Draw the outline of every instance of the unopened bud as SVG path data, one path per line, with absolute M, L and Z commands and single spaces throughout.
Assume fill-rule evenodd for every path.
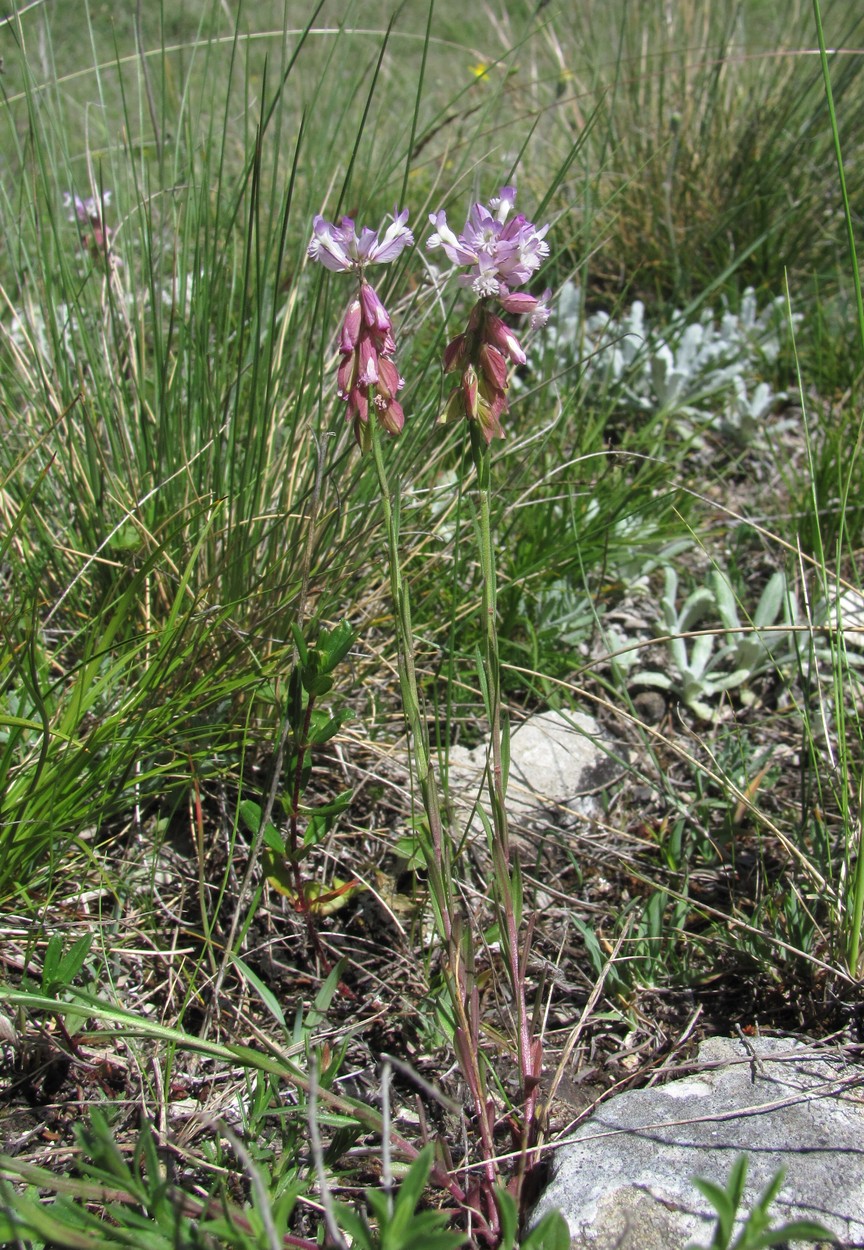
M 360 288 L 360 298 L 362 305 L 364 322 L 369 328 L 384 332 L 391 331 L 391 320 L 383 304 L 371 285 L 364 281 Z
M 359 299 L 354 299 L 349 307 L 344 320 L 341 333 L 340 350 L 343 354 L 353 353 L 357 344 L 361 325 L 361 305 Z
M 499 318 L 489 313 L 485 322 L 485 336 L 487 341 L 510 359 L 513 364 L 525 364 L 526 356 L 518 339 L 509 327 Z

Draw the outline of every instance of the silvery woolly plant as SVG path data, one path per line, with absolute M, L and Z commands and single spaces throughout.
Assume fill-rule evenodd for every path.
M 520 1159 L 507 1188 L 518 1199 L 537 1133 L 536 1115 L 542 1057 L 541 1040 L 533 1035 L 525 988 L 532 924 L 523 922 L 521 875 L 511 853 L 505 804 L 507 727 L 502 708 L 496 624 L 496 570 L 491 528 L 491 444 L 506 435 L 501 420 L 507 410 L 511 368 L 527 359 L 519 339 L 505 317 L 528 316 L 535 327 L 546 323 L 547 301 L 522 290 L 548 254 L 546 231 L 515 211 L 516 188 L 507 185 L 486 204 L 475 202 L 459 235 L 450 228 L 443 209 L 430 217 L 434 230 L 426 246 L 441 250 L 462 271 L 458 281 L 476 296 L 463 330 L 448 343 L 443 360 L 444 372 L 456 378 L 438 422 L 467 421 L 478 502 L 480 559 L 483 587 L 480 634 L 481 680 L 493 741 L 487 771 L 489 815 L 483 817 L 493 862 L 492 897 L 515 1011 L 520 1094 L 518 1107 L 507 1118 Z M 365 276 L 368 265 L 393 261 L 413 240 L 407 225 L 408 211 L 395 209 L 391 225 L 382 231 L 360 230 L 349 217 L 336 224 L 316 216 L 308 255 L 331 271 L 352 272 L 359 286 L 345 316 L 340 337 L 337 388 L 361 451 L 372 453 L 386 526 L 390 585 L 395 611 L 400 689 L 411 738 L 414 769 L 426 816 L 419 829 L 434 921 L 443 949 L 443 966 L 452 1016 L 454 1050 L 470 1094 L 483 1167 L 465 1187 L 449 1176 L 446 1185 L 451 1195 L 471 1216 L 476 1236 L 491 1246 L 499 1244 L 507 1229 L 496 1134 L 499 1113 L 488 1091 L 471 921 L 453 884 L 453 839 L 444 824 L 438 784 L 416 677 L 409 590 L 400 570 L 399 497 L 389 483 L 381 435 L 399 436 L 406 419 L 397 395 L 403 383 L 394 361 L 396 347 L 391 317 Z
M 678 607 L 678 573 L 670 566 L 664 572 L 664 591 L 661 601 L 661 622 L 669 659 L 669 671 L 645 670 L 630 673 L 633 684 L 658 688 L 677 693 L 684 705 L 705 721 L 715 719 L 717 708 L 707 700 L 730 690 L 742 687 L 760 673 L 790 661 L 798 613 L 797 602 L 782 571 L 775 572 L 764 587 L 750 624 L 742 624 L 734 591 L 726 573 L 716 568 L 710 573 L 708 584 L 694 589 Z M 710 615 L 720 619 L 720 629 L 700 629 Z M 745 705 L 753 701 L 753 693 L 745 689 L 738 696 Z
M 766 364 L 772 364 L 779 355 L 786 302 L 778 297 L 760 310 L 752 287 L 744 291 L 739 312 L 705 310 L 697 320 L 687 320 L 682 312 L 674 312 L 665 328 L 649 324 L 643 302 L 638 299 L 617 318 L 604 311 L 587 314 L 581 289 L 571 281 L 563 285 L 556 303 L 556 316 L 547 336 L 549 350 L 555 354 L 555 370 L 562 370 L 581 359 L 584 379 L 589 391 L 614 390 L 617 403 L 640 413 L 667 415 L 685 436 L 700 436 L 709 429 L 742 446 L 757 442 L 764 436 L 764 418 L 786 397 L 784 392 L 775 392 L 762 375 Z M 798 314 L 792 316 L 793 326 L 801 318 Z

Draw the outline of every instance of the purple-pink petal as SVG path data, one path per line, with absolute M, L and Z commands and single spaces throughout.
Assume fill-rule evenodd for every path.
M 396 258 L 406 246 L 413 244 L 413 235 L 406 225 L 409 214 L 407 209 L 399 213 L 394 207 L 394 220 L 385 232 L 383 238 L 378 242 L 377 237 L 370 259 L 380 263 L 388 263 Z
M 549 225 L 538 228 L 521 213 L 511 217 L 516 195 L 515 186 L 500 187 L 498 195 L 492 198 L 488 206 L 478 202 L 472 204 L 462 233 L 457 237 L 449 227 L 443 210 L 429 216 L 435 230 L 426 245 L 431 249 L 442 247 L 451 262 L 461 266 L 471 266 L 469 283 L 480 298 L 500 294 L 502 285 L 507 288 L 524 285 L 549 253 L 549 246 L 543 240 Z
M 362 273 L 368 263 L 386 263 L 396 258 L 407 244 L 413 243 L 413 237 L 406 225 L 408 210 L 397 214 L 379 242 L 379 232 L 363 226 L 358 237 L 353 218 L 343 217 L 338 225 L 329 222 L 317 214 L 313 221 L 313 237 L 306 252 L 310 259 L 317 261 L 332 271 L 356 271 Z
M 342 231 L 319 215 L 313 219 L 313 237 L 306 252 L 310 258 L 317 261 L 333 272 L 347 270 L 352 267 L 350 258 L 347 254 L 342 242 Z

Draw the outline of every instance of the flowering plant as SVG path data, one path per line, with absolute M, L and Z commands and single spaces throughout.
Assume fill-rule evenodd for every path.
M 443 945 L 447 990 L 454 1017 L 453 1047 L 467 1085 L 482 1143 L 483 1171 L 464 1188 L 450 1176 L 444 1180 L 451 1194 L 470 1215 L 476 1235 L 488 1245 L 501 1245 L 504 1228 L 496 1134 L 501 1122 L 489 1093 L 483 1057 L 473 935 L 465 925 L 453 887 L 452 866 L 457 847 L 443 813 L 427 719 L 416 673 L 409 584 L 402 576 L 399 552 L 399 508 L 388 480 L 380 430 L 396 435 L 404 426 L 404 414 L 396 396 L 403 383 L 393 360 L 396 348 L 390 315 L 364 275 L 368 264 L 392 262 L 413 239 L 407 227 L 408 212 L 396 210 L 387 230 L 356 229 L 351 217 L 334 224 L 316 215 L 307 255 L 331 271 L 356 273 L 360 288 L 348 307 L 341 330 L 337 386 L 360 447 L 372 451 L 387 535 L 387 552 L 396 631 L 399 682 L 412 745 L 413 767 L 426 816 L 417 829 L 438 933 Z M 520 1160 L 510 1191 L 518 1197 L 527 1167 L 534 1162 L 540 1122 L 537 1113 L 542 1063 L 542 1038 L 535 1036 L 525 986 L 532 923 L 522 926 L 520 868 L 511 858 L 506 807 L 505 726 L 496 630 L 496 573 L 491 531 L 490 442 L 503 434 L 499 417 L 507 409 L 508 367 L 525 363 L 526 355 L 515 333 L 492 308 L 493 300 L 502 314 L 530 314 L 534 326 L 546 323 L 546 302 L 520 290 L 548 255 L 547 226 L 538 228 L 521 214 L 513 215 L 515 189 L 505 185 L 488 206 L 473 204 L 463 233 L 456 237 L 441 211 L 431 217 L 435 230 L 427 246 L 442 247 L 452 262 L 469 269 L 459 280 L 478 296 L 465 330 L 450 342 L 444 354 L 444 371 L 461 375 L 440 420 L 461 414 L 468 418 L 479 502 L 477 529 L 483 590 L 480 614 L 482 682 L 491 731 L 491 748 L 487 774 L 491 819 L 486 822 L 494 868 L 491 889 L 515 1009 L 521 1109 L 508 1119 Z
M 487 206 L 475 202 L 469 212 L 463 232 L 457 237 L 448 226 L 444 210 L 429 216 L 435 230 L 426 244 L 430 251 L 441 246 L 453 264 L 470 267 L 470 272 L 459 277 L 460 284 L 471 287 L 479 298 L 497 296 L 507 311 L 519 312 L 532 311 L 540 303 L 529 296 L 517 296 L 508 308 L 508 299 L 512 288 L 523 285 L 538 268 L 549 253 L 549 247 L 545 240 L 549 225 L 538 228 L 520 213 L 508 221 L 515 202 L 516 190 L 511 186 L 503 186 Z
M 408 210 L 394 209 L 393 221 L 382 234 L 364 226 L 358 236 L 353 219 L 344 216 L 338 225 L 327 221 L 320 214 L 313 220 L 313 236 L 308 248 L 308 256 L 330 270 L 357 273 L 360 282 L 358 295 L 350 304 L 342 326 L 339 351 L 342 358 L 337 371 L 337 396 L 346 403 L 346 418 L 352 422 L 356 440 L 363 450 L 369 449 L 371 435 L 368 424 L 370 403 L 380 426 L 392 435 L 399 435 L 404 425 L 404 411 L 395 396 L 405 383 L 392 360 L 396 350 L 390 316 L 376 292 L 365 278 L 366 265 L 393 261 L 414 239 L 407 226 Z
M 110 264 L 116 268 L 122 267 L 122 262 L 111 252 L 114 231 L 104 223 L 104 210 L 111 204 L 112 192 L 108 188 L 101 192 L 99 199 L 92 195 L 84 199 L 72 192 L 64 192 L 63 202 L 67 212 L 67 219 L 71 222 L 77 221 L 80 225 L 90 227 L 92 234 L 83 236 L 83 243 L 96 260 L 101 256 L 108 258 Z
M 489 299 L 495 299 L 503 311 L 531 317 L 532 329 L 544 325 L 549 315 L 547 291 L 541 299 L 513 289 L 523 285 L 540 266 L 550 250 L 545 240 L 548 224 L 538 228 L 521 213 L 511 217 L 516 194 L 513 186 L 503 186 L 487 205 L 473 203 L 463 230 L 458 236 L 449 228 L 444 210 L 429 216 L 435 230 L 426 244 L 430 251 L 440 247 L 454 264 L 468 267 L 468 272 L 459 276 L 460 284 L 470 287 L 478 297 L 465 332 L 452 339 L 445 352 L 444 372 L 460 372 L 459 384 L 451 393 L 438 420 L 443 423 L 461 416 L 476 422 L 487 444 L 495 437 L 505 437 L 499 418 L 507 410 L 508 364 L 525 364 L 526 356 L 519 339 L 503 320 L 488 309 Z

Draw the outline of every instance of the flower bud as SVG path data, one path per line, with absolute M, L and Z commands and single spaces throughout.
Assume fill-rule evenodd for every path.
M 445 374 L 460 368 L 464 365 L 466 338 L 466 334 L 460 334 L 449 343 L 445 349 L 443 361 L 443 367 Z
M 527 359 L 519 341 L 509 327 L 499 318 L 489 313 L 485 320 L 485 335 L 486 341 L 495 347 L 510 359 L 513 364 L 524 364 Z
M 484 342 L 479 349 L 479 360 L 484 376 L 492 386 L 502 391 L 508 388 L 508 373 L 507 364 L 503 355 L 495 348 Z
M 340 350 L 343 354 L 349 354 L 354 351 L 357 343 L 361 326 L 361 305 L 359 299 L 354 299 L 349 306 L 343 323 L 341 335 Z
M 476 419 L 477 415 L 478 389 L 478 379 L 477 374 L 473 366 L 469 365 L 462 374 L 462 390 L 466 416 Z
M 364 281 L 360 288 L 360 300 L 362 305 L 363 317 L 364 322 L 369 328 L 383 332 L 391 331 L 391 320 L 383 304 L 371 285 Z
M 400 434 L 404 426 L 404 413 L 401 405 L 395 399 L 385 400 L 380 396 L 375 400 L 376 415 L 380 425 L 386 432 L 394 436 Z
M 443 409 L 437 419 L 437 424 L 445 424 L 465 418 L 465 405 L 461 387 L 458 387 L 452 391 Z
M 359 386 L 364 387 L 376 386 L 379 379 L 379 363 L 378 356 L 371 338 L 365 334 L 361 334 L 359 345 L 359 369 L 357 382 Z
M 533 313 L 540 301 L 526 292 L 509 292 L 499 298 L 499 304 L 507 312 L 523 315 Z
M 389 400 L 393 398 L 404 385 L 404 379 L 400 376 L 396 367 L 392 361 L 382 357 L 378 361 L 378 394 Z
M 350 392 L 356 384 L 356 370 L 357 360 L 356 355 L 353 353 L 344 357 L 337 370 L 337 394 L 340 399 L 347 400 Z

